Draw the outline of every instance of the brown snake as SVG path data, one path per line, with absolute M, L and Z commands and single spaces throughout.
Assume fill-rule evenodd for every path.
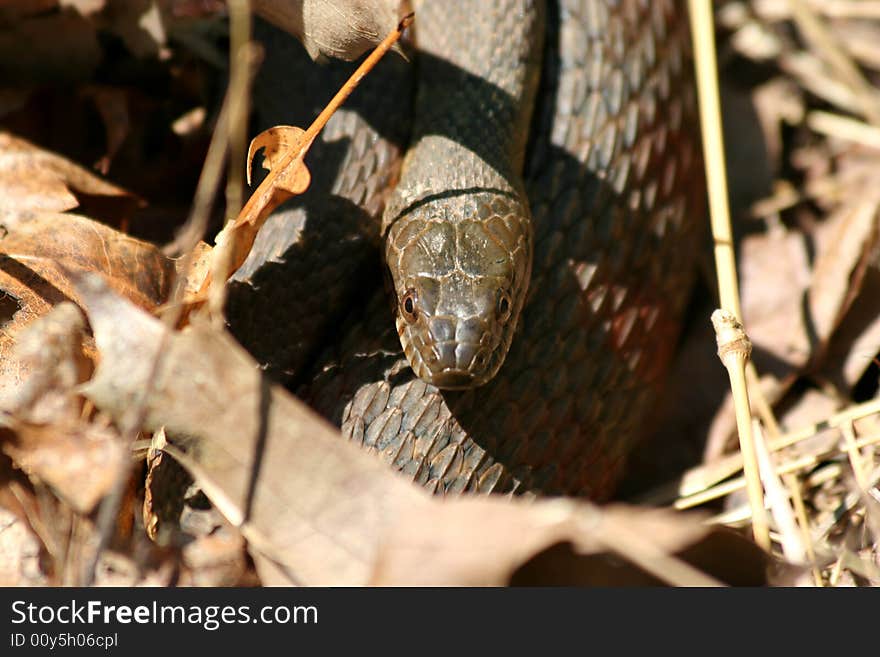
M 417 5 L 414 64 L 388 57 L 333 119 L 311 153 L 313 188 L 274 217 L 261 234 L 251 258 L 239 272 L 228 306 L 231 328 L 251 351 L 349 436 L 419 482 L 439 491 L 519 491 L 607 495 L 649 414 L 671 354 L 689 285 L 704 194 L 685 7 L 671 0 L 552 0 L 546 8 L 536 0 L 428 0 Z M 338 85 L 350 66 L 292 68 L 296 47 L 263 32 L 269 46 L 268 69 L 257 83 L 255 104 L 266 123 L 306 124 L 329 95 L 315 90 Z M 379 281 L 376 250 L 383 240 L 394 289 L 393 311 Z M 401 173 L 400 157 L 407 144 L 410 149 Z

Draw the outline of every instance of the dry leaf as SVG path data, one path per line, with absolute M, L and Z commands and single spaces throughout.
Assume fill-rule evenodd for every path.
M 103 180 L 76 164 L 60 156 L 41 149 L 35 145 L 4 132 L 0 132 L 0 209 L 10 211 L 50 211 L 61 212 L 75 208 L 80 204 L 79 195 L 114 198 L 123 208 L 132 209 L 140 202 L 135 196 L 124 190 Z
M 0 401 L 16 393 L 30 367 L 12 353 L 20 331 L 35 319 L 48 313 L 54 305 L 67 300 L 77 301 L 77 294 L 70 281 L 70 272 L 95 271 L 105 276 L 113 288 L 145 308 L 153 309 L 166 300 L 176 263 L 165 256 L 155 246 L 120 233 L 109 227 L 78 215 L 34 212 L 11 212 L 0 209 L 0 295 L 3 299 L 4 330 L 0 334 Z
M 31 522 L 35 505 L 34 497 L 23 474 L 15 468 L 9 458 L 0 453 L 0 586 L 29 586 L 44 585 L 48 583 L 46 575 L 41 568 L 43 554 L 43 546 Z
M 841 403 L 839 399 L 834 399 L 824 392 L 816 389 L 807 389 L 797 396 L 795 400 L 780 410 L 778 418 L 782 429 L 786 431 L 793 431 L 799 428 L 822 422 L 840 409 Z M 837 439 L 836 431 L 832 431 L 828 428 L 820 429 L 808 440 L 802 441 L 799 445 L 805 452 L 816 451 L 814 447 L 823 444 L 830 439 Z M 794 450 L 796 454 L 801 452 Z
M 225 0 L 164 0 L 163 5 L 173 18 L 203 18 L 215 16 L 224 13 L 226 9 Z
M 3 368 L 9 376 L 4 378 L 0 387 L 0 410 L 12 414 L 16 421 L 35 424 L 76 420 L 81 416 L 82 402 L 72 392 L 75 386 L 88 378 L 91 373 L 91 363 L 83 349 L 85 322 L 81 312 L 71 303 L 62 303 L 3 343 L 4 350 L 11 345 L 15 352 L 5 355 Z
M 217 236 L 215 262 L 212 266 L 212 277 L 216 280 L 225 280 L 245 262 L 260 229 L 274 209 L 293 196 L 301 194 L 308 189 L 311 178 L 304 159 L 315 136 L 320 129 L 312 126 L 308 133 L 300 128 L 291 126 L 276 126 L 261 133 L 251 141 L 247 156 L 247 179 L 250 184 L 253 158 L 260 149 L 264 150 L 263 167 L 270 172 L 250 198 L 237 219 L 226 226 Z
M 850 308 L 832 339 L 821 372 L 822 376 L 831 380 L 841 390 L 851 390 L 880 353 L 880 271 L 874 266 L 867 271 L 861 293 Z
M 71 7 L 75 9 L 81 14 L 85 16 L 95 14 L 103 10 L 107 4 L 107 0 L 58 0 L 58 5 L 63 8 L 66 7 Z
M 633 567 L 618 566 L 612 584 L 626 583 L 629 577 L 642 583 L 663 581 L 656 574 L 665 573 L 674 581 L 686 585 L 713 585 L 712 577 L 688 570 L 687 566 L 669 557 L 705 540 L 710 531 L 693 516 L 656 509 L 613 505 L 602 509 L 579 501 L 562 499 L 534 503 L 520 502 L 491 496 L 487 498 L 467 497 L 437 503 L 430 514 L 419 513 L 408 514 L 393 525 L 385 540 L 370 585 L 431 585 L 497 586 L 509 582 L 516 571 L 534 557 L 555 545 L 567 542 L 575 555 L 590 556 L 613 554 L 625 556 L 645 569 L 637 576 Z M 599 559 L 582 559 L 569 564 L 568 583 L 602 584 L 609 568 Z M 544 560 L 540 573 L 534 564 L 530 566 L 529 579 L 536 583 L 547 582 L 559 564 Z M 751 549 L 742 550 L 744 543 L 732 537 L 743 559 Z M 655 574 L 652 581 L 645 573 Z
M 3 9 L 4 17 L 11 22 L 13 20 L 19 20 L 25 17 L 43 13 L 55 8 L 58 6 L 59 0 L 6 0 L 3 4 Z
M 107 151 L 95 165 L 96 169 L 105 176 L 108 172 L 112 161 L 122 145 L 130 130 L 130 119 L 128 109 L 128 99 L 127 92 L 123 89 L 101 85 L 92 85 L 83 90 L 83 95 L 92 99 L 100 115 L 104 126 L 106 137 Z
M 197 462 L 186 464 L 210 499 L 233 524 L 240 527 L 252 548 L 288 565 L 303 582 L 366 583 L 377 547 L 376 539 L 401 505 L 429 504 L 427 495 L 388 473 L 383 464 L 342 441 L 332 427 L 281 389 L 269 387 L 251 358 L 229 336 L 198 325 L 178 335 L 166 336 L 162 324 L 110 293 L 104 284 L 90 276 L 80 286 L 102 361 L 84 393 L 114 417 L 123 416 L 139 404 L 150 380 L 150 394 L 144 401 L 147 426 L 165 426 L 176 446 Z M 332 498 L 338 487 L 343 492 L 341 501 Z M 291 476 L 291 463 L 302 476 Z M 154 371 L 154 362 L 161 352 L 160 366 Z M 193 436 L 190 442 L 181 441 L 182 434 Z M 252 490 L 252 476 L 257 475 L 258 483 Z
M 321 56 L 337 58 L 351 61 L 379 43 L 409 11 L 409 0 L 254 0 L 253 7 L 255 12 L 266 20 L 296 36 L 303 44 L 311 57 L 315 59 Z
M 49 485 L 58 496 L 77 512 L 87 514 L 92 512 L 98 503 L 111 489 L 120 468 L 129 457 L 115 431 L 82 422 L 68 424 L 35 424 L 6 420 L 6 424 L 14 433 L 14 437 L 7 439 L 2 445 L 3 451 L 31 478 Z
M 188 543 L 184 548 L 182 553 L 184 570 L 179 584 L 185 586 L 240 586 L 247 572 L 247 563 L 244 538 L 237 532 L 228 530 L 198 538 Z
M 45 574 L 41 572 L 39 564 L 41 547 L 37 539 L 22 520 L 6 509 L 0 507 L 0 586 L 45 586 L 47 583 Z
M 91 79 L 100 62 L 102 54 L 95 24 L 72 9 L 60 12 L 35 15 L 12 21 L 0 26 L 0 79 L 10 85 L 69 84 Z
M 865 257 L 873 244 L 876 207 L 874 203 L 866 203 L 845 208 L 826 219 L 810 238 L 798 232 L 776 230 L 746 238 L 741 246 L 743 313 L 754 348 L 754 359 L 760 371 L 782 380 L 801 370 L 815 354 L 823 349 L 856 292 L 850 282 L 866 264 Z
M 91 375 L 91 365 L 83 351 L 84 318 L 74 304 L 62 303 L 45 316 L 30 324 L 17 340 L 14 359 L 22 369 L 30 368 L 31 374 L 0 398 L 0 424 L 7 430 L 0 434 L 2 450 L 34 481 L 46 483 L 75 510 L 81 513 L 90 513 L 99 501 L 110 489 L 127 456 L 115 432 L 104 426 L 89 424 L 82 418 L 82 398 L 75 393 L 75 387 Z
M 103 26 L 120 38 L 131 53 L 140 58 L 153 57 L 157 55 L 160 49 L 167 41 L 167 34 L 159 4 L 154 0 L 140 0 L 136 3 L 129 0 L 108 0 L 111 9 L 103 13 L 100 19 Z
M 0 289 L 22 302 L 36 295 L 49 305 L 65 299 L 76 299 L 76 292 L 70 281 L 70 272 L 94 271 L 103 275 L 114 289 L 144 308 L 154 308 L 166 300 L 176 264 L 152 244 L 131 237 L 90 219 L 79 215 L 44 212 L 14 212 L 0 210 Z M 25 313 L 32 314 L 34 309 L 23 307 Z

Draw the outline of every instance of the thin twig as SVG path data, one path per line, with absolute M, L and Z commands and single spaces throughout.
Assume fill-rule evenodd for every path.
M 728 189 L 724 155 L 716 56 L 713 14 L 710 0 L 689 0 L 691 23 L 695 52 L 695 65 L 705 159 L 705 165 L 720 303 L 731 319 L 741 324 L 742 317 L 728 201 Z M 744 458 L 746 479 L 749 483 L 749 497 L 752 508 L 754 534 L 758 544 L 766 549 L 770 548 L 769 533 L 766 523 L 758 466 L 751 439 L 751 414 L 746 376 L 747 356 L 744 360 L 732 352 L 725 363 L 731 382 L 741 449 Z
M 180 272 L 187 271 L 194 247 L 207 226 L 211 202 L 215 198 L 221 177 L 222 167 L 229 144 L 229 122 L 233 114 L 232 107 L 248 94 L 250 71 L 248 52 L 245 47 L 241 56 L 232 58 L 231 68 L 235 69 L 244 66 L 245 74 L 230 75 L 230 87 L 225 98 L 196 191 L 192 210 L 182 233 L 190 243 L 187 254 L 172 283 L 170 298 L 162 319 L 170 330 L 177 324 L 183 312 L 183 306 L 179 301 L 183 294 L 186 282 Z M 99 542 L 82 569 L 81 583 L 86 586 L 93 585 L 98 561 L 110 539 L 123 499 L 131 469 L 130 461 L 123 459 L 110 491 L 102 501 L 97 512 L 96 525 Z M 119 426 L 120 439 L 126 446 L 126 452 L 130 451 L 138 435 L 147 411 L 146 404 L 166 352 L 166 345 L 171 333 L 169 329 L 164 333 L 152 365 L 152 371 L 147 387 Z M 239 112 L 235 114 L 243 119 L 243 113 Z
M 721 307 L 731 312 L 738 320 L 742 317 L 728 201 L 728 187 L 724 156 L 725 151 L 722 133 L 713 19 L 710 0 L 689 0 L 694 47 L 701 125 L 705 157 L 705 167 L 720 303 Z
M 229 155 L 227 169 L 226 204 L 226 216 L 228 221 L 237 216 L 243 205 L 244 188 L 242 175 L 247 151 L 247 132 L 250 94 L 244 92 L 241 96 L 228 124 L 229 142 Z M 248 89 L 250 80 L 250 72 L 247 63 L 250 57 L 250 50 L 252 22 L 249 0 L 228 0 L 227 5 L 230 19 L 230 59 L 233 63 L 230 73 L 230 89 Z
M 815 550 L 811 538 L 810 526 L 799 477 L 794 473 L 784 473 L 782 478 L 794 507 L 795 517 L 800 531 L 814 583 L 818 587 L 823 587 L 824 583 L 821 575 Z
M 757 544 L 769 552 L 771 545 L 762 484 L 752 428 L 752 420 L 750 412 L 745 370 L 751 351 L 751 344 L 740 322 L 729 311 L 718 309 L 711 316 L 718 346 L 718 355 L 728 372 L 733 398 L 740 443 L 740 450 L 743 456 L 744 470 L 747 492 L 752 514 L 753 533 Z
M 755 421 L 753 425 L 754 442 L 767 502 L 777 531 L 779 535 L 779 543 L 787 560 L 792 563 L 804 563 L 807 558 L 807 551 L 803 532 L 796 519 L 794 511 L 790 503 L 790 495 L 774 465 L 759 423 Z
M 869 487 L 864 464 L 857 442 L 852 421 L 843 424 L 840 428 L 845 443 L 845 447 L 854 475 L 857 484 L 862 492 L 868 491 Z
M 677 498 L 673 504 L 676 509 L 683 510 L 695 507 L 730 494 L 745 487 L 745 477 L 738 477 L 684 497 Z M 815 466 L 827 456 L 824 452 L 815 454 L 808 454 L 780 464 L 777 469 L 780 474 L 792 473 Z M 855 444 L 859 448 L 880 442 L 880 436 L 872 436 L 859 439 Z M 840 470 L 839 465 L 832 464 L 833 471 L 825 473 L 827 479 L 833 479 L 839 476 Z M 820 484 L 821 480 L 811 478 L 808 483 L 812 487 Z

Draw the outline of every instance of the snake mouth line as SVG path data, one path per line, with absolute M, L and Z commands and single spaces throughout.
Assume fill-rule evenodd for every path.
M 466 389 L 472 387 L 475 379 L 474 375 L 470 372 L 466 370 L 448 368 L 433 374 L 431 383 L 441 389 L 454 390 Z

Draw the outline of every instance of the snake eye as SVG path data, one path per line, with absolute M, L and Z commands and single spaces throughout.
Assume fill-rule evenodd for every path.
M 501 290 L 497 302 L 497 316 L 500 321 L 505 321 L 510 317 L 511 311 L 511 301 L 509 295 L 503 290 Z
M 417 295 L 415 289 L 409 288 L 402 298 L 400 303 L 401 311 L 405 319 L 410 323 L 415 322 L 418 316 L 416 308 Z

